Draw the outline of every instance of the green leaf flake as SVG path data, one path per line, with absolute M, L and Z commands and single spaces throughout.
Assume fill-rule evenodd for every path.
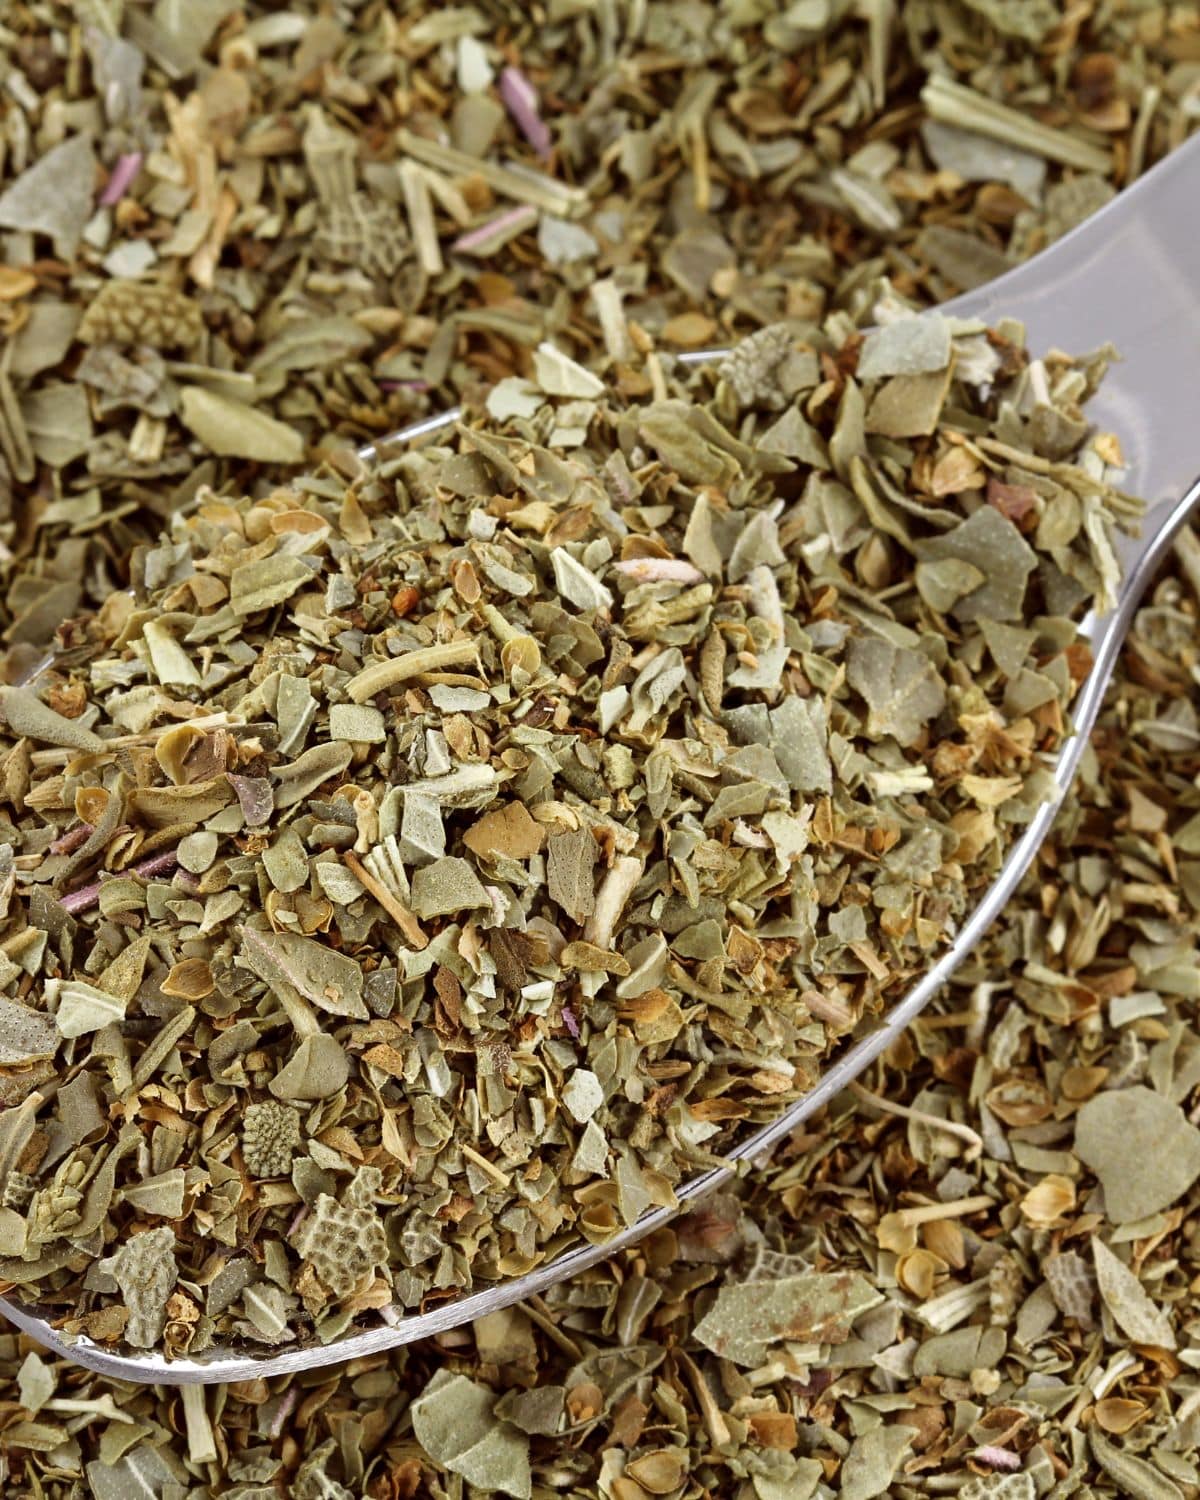
M 70 138 L 42 154 L 0 197 L 0 227 L 44 233 L 53 240 L 56 255 L 63 261 L 72 261 L 93 208 L 97 164 L 90 136 L 81 134 Z
M 580 828 L 551 835 L 547 848 L 547 891 L 550 898 L 576 923 L 583 923 L 595 910 L 594 870 L 599 857 L 599 848 L 589 828 Z
M 738 1364 L 753 1367 L 765 1362 L 770 1345 L 786 1340 L 801 1343 L 843 1343 L 849 1338 L 853 1322 L 864 1312 L 884 1301 L 883 1297 L 863 1276 L 853 1272 L 811 1272 L 770 1281 L 730 1282 L 722 1285 L 711 1308 L 692 1330 L 695 1338 L 707 1349 Z
M 985 583 L 953 604 L 951 611 L 955 618 L 964 622 L 989 620 L 1020 621 L 1027 581 L 1037 562 L 1036 555 L 1013 523 L 992 506 L 984 505 L 968 519 L 943 535 L 918 544 L 916 551 L 921 561 L 953 558 L 969 564 L 984 575 Z
M 53 1371 L 39 1356 L 36 1352 L 31 1350 L 26 1356 L 17 1374 L 17 1384 L 21 1405 L 32 1414 L 36 1414 L 55 1395 L 56 1381 Z
M 1104 1190 L 1106 1215 L 1113 1224 L 1136 1222 L 1171 1206 L 1200 1176 L 1200 1130 L 1189 1122 L 1180 1107 L 1149 1088 L 1141 1086 L 1103 1091 L 1084 1103 L 1076 1118 L 1075 1150 L 1084 1163 L 1096 1173 Z
M 118 997 L 80 980 L 50 980 L 47 985 L 47 995 L 58 1003 L 53 1017 L 59 1033 L 63 1038 L 71 1038 L 98 1031 L 110 1023 L 124 1019 L 128 1002 L 127 997 Z
M 440 915 L 490 906 L 490 899 L 470 863 L 462 858 L 446 856 L 414 871 L 411 884 L 411 909 L 420 918 L 431 918 Z
M 286 983 L 310 1003 L 332 1014 L 366 1020 L 370 1016 L 363 1000 L 363 975 L 361 967 L 355 960 L 318 941 L 288 932 L 271 933 L 245 926 L 241 931 L 243 960 L 256 974 L 274 988 Z
M 945 686 L 929 659 L 919 652 L 896 646 L 885 640 L 859 637 L 852 640 L 847 662 L 847 681 L 866 700 L 869 710 L 866 731 L 869 738 L 877 740 L 890 735 L 906 749 L 915 742 L 925 724 L 943 709 L 946 696 Z
M 281 1100 L 307 1102 L 329 1098 L 338 1093 L 347 1082 L 350 1072 L 349 1057 L 334 1037 L 323 1034 L 304 1037 L 295 1053 L 268 1086 L 272 1095 Z
M 1097 1237 L 1092 1237 L 1092 1247 L 1097 1283 L 1101 1296 L 1118 1327 L 1134 1342 L 1172 1350 L 1177 1347 L 1175 1335 L 1166 1313 L 1156 1305 L 1132 1271 Z
M 914 1428 L 899 1423 L 889 1426 L 876 1426 L 855 1439 L 844 1461 L 840 1475 L 840 1500 L 872 1500 L 889 1492 L 901 1462 L 912 1446 L 915 1436 Z
M 239 617 L 244 618 L 283 603 L 314 578 L 313 571 L 297 558 L 287 555 L 277 555 L 244 564 L 233 570 L 230 581 L 230 606 Z
M 26 737 L 38 743 L 79 750 L 89 754 L 104 750 L 104 740 L 74 721 L 49 708 L 32 690 L 18 687 L 0 688 L 0 711 L 13 735 Z
M 439 1370 L 410 1408 L 414 1434 L 430 1458 L 486 1492 L 501 1492 L 521 1500 L 530 1500 L 531 1486 L 528 1436 L 494 1415 L 495 1399 L 493 1392 L 461 1375 Z
M 951 370 L 949 366 L 943 370 L 920 374 L 894 376 L 876 391 L 866 412 L 865 427 L 868 433 L 893 438 L 906 438 L 931 435 L 935 430 L 950 388 Z
M 208 451 L 219 455 L 243 458 L 266 463 L 297 464 L 303 461 L 305 448 L 301 434 L 286 424 L 247 405 L 200 386 L 183 386 L 180 392 L 182 420 Z
M 919 316 L 905 315 L 872 330 L 865 339 L 858 359 L 857 376 L 862 380 L 945 371 L 951 359 L 951 328 L 947 320 L 934 311 Z

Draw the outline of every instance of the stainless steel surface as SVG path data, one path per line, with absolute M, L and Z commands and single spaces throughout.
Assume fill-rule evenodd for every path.
M 1200 140 L 1197 136 L 1088 222 L 1034 260 L 943 309 L 960 316 L 1020 317 L 1027 325 L 1031 349 L 1084 353 L 1102 341 L 1114 343 L 1123 354 L 1088 411 L 1097 428 L 1118 433 L 1128 463 L 1127 488 L 1145 497 L 1150 506 L 1140 537 L 1119 543 L 1124 575 L 1120 602 L 1108 615 L 1085 622 L 1095 664 L 1072 709 L 1077 730 L 1054 764 L 1055 790 L 1013 847 L 999 875 L 941 958 L 876 1029 L 850 1045 L 832 1064 L 814 1091 L 742 1141 L 728 1156 L 729 1166 L 692 1177 L 678 1192 L 685 1205 L 728 1180 L 737 1162 L 757 1157 L 836 1096 L 893 1042 L 975 946 L 1031 864 L 1076 770 L 1139 597 L 1169 548 L 1170 541 L 1200 493 Z M 293 1372 L 363 1356 L 440 1332 L 541 1292 L 670 1221 L 672 1210 L 655 1210 L 602 1246 L 582 1245 L 528 1275 L 474 1293 L 419 1316 L 394 1313 L 390 1322 L 329 1344 L 258 1356 L 217 1352 L 192 1359 L 168 1361 L 155 1354 L 115 1355 L 85 1339 L 68 1340 L 14 1303 L 0 1299 L 0 1312 L 55 1352 L 117 1379 L 168 1384 L 211 1383 Z M 449 413 L 396 436 L 415 437 L 447 425 L 458 413 Z

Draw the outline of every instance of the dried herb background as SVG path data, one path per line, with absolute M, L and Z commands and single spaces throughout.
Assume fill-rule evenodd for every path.
M 854 302 L 884 273 L 903 296 L 925 302 L 980 283 L 1060 235 L 1185 136 L 1198 117 L 1194 5 L 1055 4 L 1050 0 L 819 0 L 798 5 L 669 3 L 526 6 L 349 4 L 331 8 L 166 0 L 13 0 L 3 17 L 6 95 L 0 150 L 0 334 L 0 595 L 7 641 L 33 658 L 63 619 L 127 582 L 129 554 L 206 483 L 247 482 L 262 465 L 310 467 L 323 450 L 360 443 L 530 369 L 536 347 L 549 338 L 617 386 L 644 384 L 647 352 L 701 347 Z
M 462 1494 L 464 1485 L 511 1493 L 808 1495 L 1187 1495 L 1195 1492 L 1192 1125 L 1195 955 L 1195 547 L 1184 542 L 1179 566 L 1141 615 L 1082 784 L 1053 844 L 975 967 L 865 1084 L 879 1104 L 847 1099 L 744 1186 L 748 1217 L 724 1201 L 540 1305 L 370 1366 L 211 1393 L 135 1393 L 41 1361 L 10 1339 L 2 1462 L 13 1493 L 257 1495 Z M 540 25 L 557 91 L 517 18 L 491 63 L 536 80 L 494 85 L 502 107 L 524 121 L 530 164 L 558 148 L 572 104 L 615 79 L 635 119 L 657 128 L 642 197 L 652 229 L 626 260 L 645 290 L 620 288 L 627 328 L 647 330 L 649 348 L 683 347 L 854 298 L 884 270 L 915 301 L 985 277 L 1083 215 L 1184 135 L 1195 118 L 1200 55 L 1194 6 L 970 5 L 796 6 L 784 16 L 736 15 L 750 42 L 739 54 L 702 6 L 573 14 Z M 125 584 L 132 542 L 152 537 L 165 506 L 155 476 L 103 474 L 99 457 L 74 455 L 36 505 L 16 504 L 8 537 L 14 676 L 63 616 Z M 13 52 L 5 182 L 73 132 L 61 110 L 36 132 L 60 79 L 85 113 L 98 110 L 81 40 L 53 41 L 76 20 L 111 36 L 119 7 L 23 7 L 1 39 Z M 546 275 L 540 223 L 536 254 L 492 262 L 512 285 L 560 287 L 564 320 L 515 344 L 504 334 L 456 328 L 449 361 L 477 389 L 516 371 L 547 334 L 589 364 L 603 319 L 585 300 L 599 262 Z M 324 24 L 249 13 L 278 39 L 252 59 L 243 43 L 228 53 L 247 80 L 311 43 L 296 93 L 366 137 L 338 49 L 377 21 L 368 6 Z M 265 412 L 353 439 L 394 419 L 339 409 L 328 393 L 356 370 L 339 351 L 301 390 L 307 414 L 264 394 Z M 184 442 L 183 412 L 217 433 L 201 374 L 183 373 L 201 391 L 149 419 L 90 411 L 91 436 Z M 824 1322 L 763 1335 L 745 1315 L 746 1287 L 829 1274 L 803 1291 Z M 751 139 L 779 150 L 782 165 L 737 177 L 713 141 L 763 79 L 767 100 Z M 43 242 L 7 257 L 5 315 L 42 300 L 85 307 L 70 271 L 26 279 Z M 684 255 L 704 228 L 724 239 L 713 275 L 680 292 L 655 257 L 672 231 Z M 454 89 L 423 84 L 440 67 L 457 82 L 463 47 L 421 55 L 415 96 L 434 115 L 453 109 Z M 44 427 L 78 431 L 79 401 L 59 390 L 22 419 L 54 463 Z M 661 99 L 687 100 L 679 82 L 718 76 L 712 103 L 664 129 Z M 778 197 L 796 219 L 778 238 L 746 207 L 778 173 Z M 191 76 L 179 58 L 149 74 L 152 113 L 167 84 L 185 98 Z M 185 8 L 214 31 L 210 60 L 232 41 L 216 5 Z M 57 357 L 15 388 L 61 387 L 74 372 Z M 298 253 L 317 254 L 372 206 L 361 202 Z M 412 172 L 398 194 L 409 226 L 428 219 Z M 813 179 L 786 180 L 792 145 L 817 156 Z M 245 466 L 213 454 L 201 478 L 218 482 Z M 158 6 L 153 24 L 183 36 L 182 9 Z M 901 220 L 870 223 L 880 182 Z M 652 58 L 627 83 L 615 63 L 622 51 Z M 422 408 L 426 391 L 388 392 L 402 412 Z M 120 20 L 145 38 L 146 7 L 127 5 Z M 801 233 L 807 260 L 772 279 Z M 170 314 L 170 302 L 150 302 L 143 328 Z M 483 11 L 482 47 L 492 46 L 498 19 Z M 1152 1139 L 1131 1178 L 1129 1144 Z M 104 168 L 128 156 L 117 129 Z M 515 212 L 492 236 L 527 233 Z M 965 142 L 929 123 L 974 127 Z M 699 307 L 708 322 L 667 326 Z M 216 391 L 245 406 L 246 385 Z M 751 291 L 774 299 L 749 313 Z M 264 1127 L 263 1152 L 284 1148 Z
M 0 689 L 9 889 L 0 1016 L 9 1034 L 0 1279 L 94 1339 L 196 1353 L 220 1341 L 277 1345 L 313 1328 L 324 1342 L 380 1307 L 417 1308 L 533 1268 L 580 1238 L 603 1243 L 713 1161 L 741 1123 L 763 1121 L 814 1084 L 830 1047 L 919 976 L 969 908 L 1034 808 L 1089 655 L 1072 622 L 1116 589 L 1111 533 L 1135 506 L 1105 479 L 1111 437 L 1090 436 L 1078 409 L 1106 361 L 1029 360 L 1014 334 L 879 304 L 871 333 L 767 327 L 687 386 L 660 370 L 657 398 L 626 405 L 548 342 L 530 379 L 499 382 L 486 402 L 496 418 L 347 485 L 325 478 L 236 503 L 205 491 L 159 544 L 134 553 L 134 591 L 110 596 L 82 643 L 31 686 Z

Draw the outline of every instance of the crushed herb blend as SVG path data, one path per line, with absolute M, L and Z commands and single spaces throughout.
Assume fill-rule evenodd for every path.
M 1076 622 L 1117 587 L 1112 531 L 1138 508 L 1109 478 L 1116 440 L 1092 433 L 1080 409 L 1108 357 L 1031 359 L 1018 328 L 915 315 L 889 295 L 869 328 L 769 326 L 705 372 L 662 362 L 646 399 L 622 398 L 551 343 L 538 348 L 533 377 L 501 380 L 487 399 L 491 419 L 369 472 L 324 476 L 240 501 L 202 492 L 159 543 L 133 554 L 133 594 L 112 594 L 74 649 L 34 683 L 2 689 L 6 913 L 0 977 L 7 1077 L 0 1281 L 94 1339 L 182 1350 L 337 1334 L 393 1305 L 410 1310 L 528 1270 L 582 1237 L 599 1243 L 673 1197 L 676 1185 L 814 1083 L 829 1049 L 920 975 L 996 872 L 1006 846 L 1037 807 L 1089 656 Z

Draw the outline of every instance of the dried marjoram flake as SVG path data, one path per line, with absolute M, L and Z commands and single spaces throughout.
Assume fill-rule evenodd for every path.
M 139 1347 L 154 1347 L 161 1338 L 165 1324 L 167 1299 L 177 1280 L 175 1232 L 164 1226 L 134 1236 L 121 1245 L 109 1262 L 110 1273 L 120 1288 L 129 1316 L 124 1335 L 129 1344 Z
M 79 324 L 78 336 L 85 344 L 144 345 L 158 349 L 190 349 L 202 336 L 204 327 L 199 305 L 188 295 L 169 286 L 149 282 L 106 282 L 89 304 Z
M 121 1119 L 153 1090 L 185 1090 L 216 1122 L 187 1134 L 170 1165 L 215 1183 L 204 1198 L 136 1189 L 138 1154 L 109 1157 L 114 1191 L 91 1245 L 121 1235 L 130 1214 L 173 1213 L 180 1276 L 192 1282 L 217 1244 L 272 1245 L 300 1295 L 291 1332 L 330 1335 L 389 1295 L 400 1308 L 512 1274 L 580 1234 L 601 1241 L 657 1203 L 741 1130 L 804 1092 L 839 1035 L 903 990 L 955 928 L 1039 798 L 1039 758 L 1062 734 L 1074 679 L 1067 660 L 1109 533 L 1137 507 L 1111 485 L 1080 424 L 1052 471 L 1020 445 L 1060 417 L 1036 359 L 978 381 L 963 335 L 914 319 L 889 297 L 866 341 L 841 318 L 805 336 L 768 329 L 719 373 L 662 369 L 663 391 L 640 403 L 591 389 L 580 442 L 567 453 L 540 444 L 586 372 L 548 343 L 539 350 L 537 415 L 456 431 L 356 483 L 349 521 L 338 479 L 179 513 L 157 555 L 139 564 L 135 613 L 74 651 L 75 718 L 64 720 L 29 688 L 8 692 L 9 733 L 34 745 L 28 849 L 64 848 L 83 807 L 93 829 L 74 852 L 14 862 L 9 943 L 50 928 L 8 989 Z M 35 1206 L 8 1226 L 23 1285 L 103 1308 L 105 1285 L 87 1286 L 55 1254 L 82 1210 L 34 1166 Z M 968 485 L 927 504 L 907 498 L 907 476 L 960 451 L 1035 494 L 1040 526 L 1026 535 Z M 782 403 L 814 424 L 807 459 L 758 446 Z M 217 1319 L 189 1326 L 195 1348 L 256 1322 L 236 1293 Z M 238 1139 L 247 1177 L 291 1183 L 243 1198 L 230 1156 Z M 812 402 L 829 362 L 846 373 L 840 401 Z M 924 1250 L 903 1274 L 933 1290 L 937 1257 Z M 1032 1223 L 1059 1222 L 1043 1205 L 1045 1184 L 1021 1200 Z M 38 1104 L 39 1127 L 60 1130 L 58 1098 Z M 228 591 L 179 590 L 190 577 L 228 579 Z M 872 546 L 887 566 L 871 587 L 862 560 Z M 727 371 L 758 372 L 731 403 Z M 615 496 L 606 480 L 623 463 L 633 490 Z M 1079 368 L 1070 412 L 1101 366 Z M 442 1211 L 458 1198 L 478 1206 L 468 1219 Z M 886 435 L 872 418 L 886 395 Z
M 242 1147 L 247 1169 L 253 1176 L 265 1178 L 283 1176 L 290 1170 L 294 1151 L 301 1141 L 301 1132 L 297 1111 L 287 1105 L 270 1100 L 248 1106 L 242 1124 Z
M 346 1296 L 357 1288 L 376 1268 L 385 1265 L 388 1254 L 387 1240 L 374 1208 L 357 1208 L 343 1205 L 322 1193 L 290 1241 L 297 1251 L 310 1262 L 324 1286 L 336 1297 Z

